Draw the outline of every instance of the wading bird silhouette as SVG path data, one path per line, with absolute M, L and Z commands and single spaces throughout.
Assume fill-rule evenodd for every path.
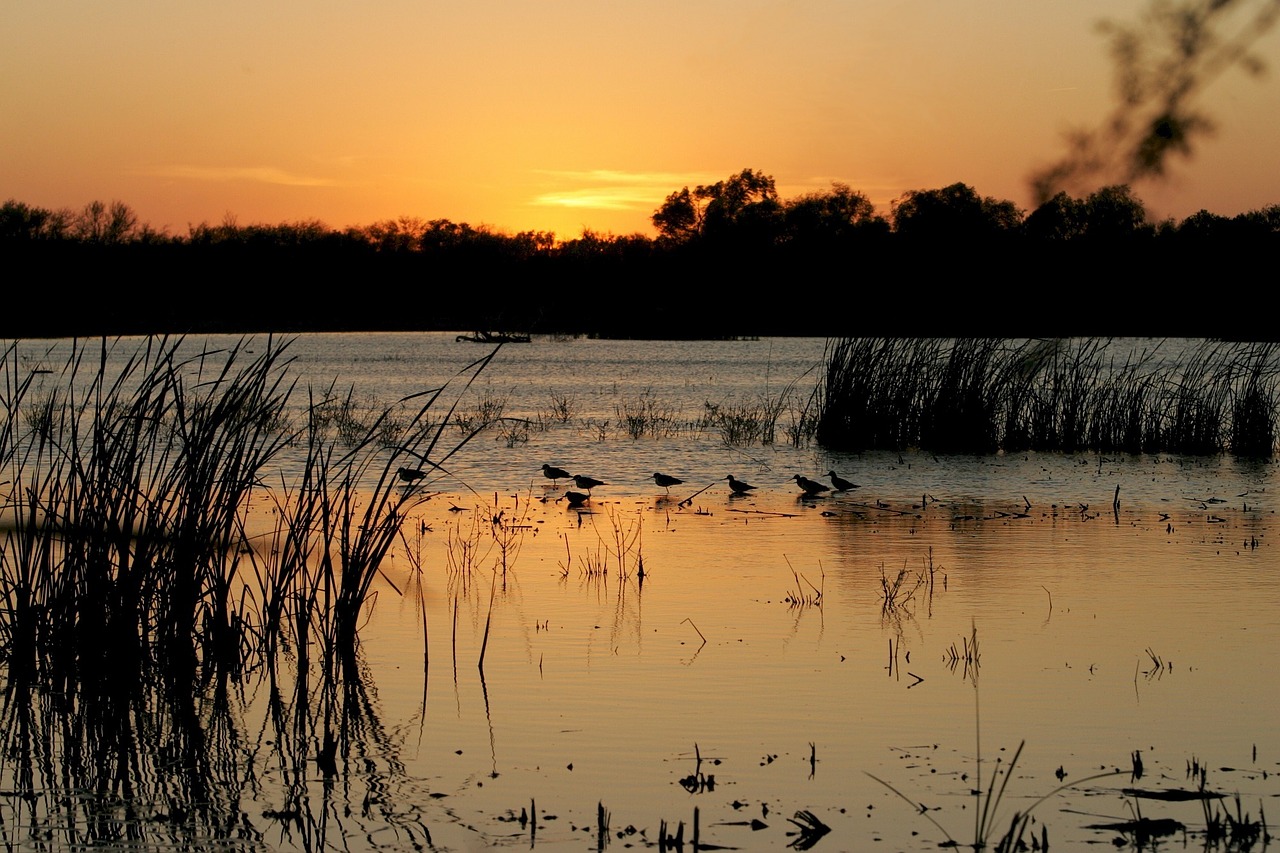
M 728 475 L 725 479 L 727 480 L 733 495 L 744 495 L 755 489 L 756 487 L 746 482 L 737 479 L 732 475 Z
M 607 484 L 600 480 L 584 475 L 573 475 L 572 478 L 578 488 L 584 490 L 589 494 L 593 488 Z
M 408 483 L 413 483 L 425 477 L 425 473 L 420 470 L 404 467 L 400 467 L 397 471 L 398 478 L 402 481 Z
M 588 501 L 589 497 L 587 494 L 570 490 L 565 492 L 562 497 L 568 504 L 569 508 L 580 508 Z
M 669 492 L 670 486 L 682 484 L 684 481 L 678 478 L 658 472 L 654 472 L 653 477 L 657 485 L 664 487 Z
M 832 469 L 828 474 L 835 491 L 844 491 L 859 488 L 859 485 L 851 482 L 841 477 Z
M 552 466 L 548 464 L 544 463 L 542 467 L 543 476 L 553 480 L 553 485 L 558 485 L 558 479 L 571 479 L 572 475 L 564 469 Z
M 830 491 L 829 487 L 821 483 L 796 474 L 792 478 L 800 487 L 803 490 L 804 496 L 811 497 L 818 496 L 825 492 Z

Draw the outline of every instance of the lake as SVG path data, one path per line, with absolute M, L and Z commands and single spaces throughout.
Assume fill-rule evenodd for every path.
M 57 736 L 56 696 L 31 699 L 45 727 L 36 771 L 11 757 L 2 765 L 0 815 L 6 844 L 17 849 L 69 850 L 106 841 L 133 849 L 190 846 L 296 850 L 693 849 L 933 850 L 942 842 L 973 843 L 986 790 L 1013 764 L 990 835 L 998 838 L 1017 812 L 1034 807 L 1028 834 L 1062 849 L 1102 843 L 1148 850 L 1136 829 L 1094 828 L 1142 817 L 1181 821 L 1196 848 L 1211 849 L 1203 803 L 1140 798 L 1132 790 L 1192 790 L 1203 767 L 1206 787 L 1255 818 L 1279 795 L 1280 564 L 1272 558 L 1276 461 L 1214 457 L 1030 454 L 946 457 L 920 452 L 835 453 L 790 437 L 823 373 L 824 338 L 668 342 L 541 338 L 502 346 L 467 386 L 468 367 L 494 348 L 457 341 L 455 333 L 301 335 L 291 344 L 297 403 L 345 392 L 371 410 L 442 387 L 440 407 L 470 421 L 498 418 L 414 488 L 422 495 L 378 581 L 362 627 L 359 672 L 344 674 L 336 773 L 282 754 L 280 731 L 315 729 L 316 696 L 275 694 L 261 673 L 198 702 L 194 729 L 211 766 L 196 787 L 164 730 L 140 731 L 140 755 L 99 790 L 66 789 L 82 758 Z M 765 401 L 778 406 L 774 442 L 744 441 L 707 413 L 756 410 Z M 582 508 L 562 500 L 568 484 L 543 477 L 543 463 L 602 479 Z M 56 367 L 67 341 L 24 341 L 22 365 Z M 833 470 L 858 487 L 805 498 L 792 476 L 827 480 Z M 1176 364 L 1181 341 L 1125 341 L 1116 347 L 1157 348 Z M 27 719 L 9 696 L 7 748 L 20 744 L 12 721 Z M 728 474 L 757 486 L 746 496 L 730 493 Z M 653 482 L 655 470 L 683 480 L 667 490 Z M 241 339 L 213 338 L 191 343 L 216 349 Z M 442 448 L 465 434 L 446 427 Z

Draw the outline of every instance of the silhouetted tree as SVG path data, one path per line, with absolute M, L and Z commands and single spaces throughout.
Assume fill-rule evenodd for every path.
M 805 194 L 784 203 L 785 232 L 788 239 L 806 243 L 832 244 L 843 242 L 857 235 L 888 231 L 888 222 L 876 215 L 874 206 L 867 196 L 843 183 L 833 182 L 830 190 Z
M 781 232 L 782 210 L 773 178 L 758 171 L 746 169 L 726 180 L 698 188 L 697 194 L 706 200 L 702 224 L 703 236 L 709 239 L 760 246 L 760 241 L 772 243 Z
M 1201 209 L 1195 213 L 1185 218 L 1176 228 L 1178 240 L 1213 241 L 1220 240 L 1237 231 L 1236 220 Z
M 669 243 L 687 243 L 697 239 L 744 245 L 759 245 L 760 241 L 773 242 L 781 232 L 783 221 L 783 209 L 772 177 L 751 169 L 745 169 L 725 180 L 708 185 L 699 185 L 692 191 L 687 187 L 670 194 L 651 218 L 662 240 Z
M 1113 241 L 1130 239 L 1140 236 L 1150 236 L 1154 231 L 1154 227 L 1150 225 L 1145 207 L 1128 185 L 1114 185 L 1101 188 L 1090 194 L 1084 201 L 1085 237 L 1092 240 Z
M 898 235 L 915 240 L 926 239 L 944 242 L 983 240 L 1015 233 L 1022 223 L 1022 213 L 1012 201 L 979 196 L 973 188 L 963 183 L 956 183 L 940 189 L 907 191 L 892 203 L 892 217 L 894 230 Z
M 1271 204 L 1260 209 L 1244 213 L 1235 217 L 1243 232 L 1260 237 L 1267 237 L 1276 238 L 1280 237 L 1280 204 Z
M 138 227 L 138 218 L 136 212 L 128 205 L 119 201 L 113 201 L 107 204 L 99 200 L 95 200 L 86 205 L 76 216 L 71 226 L 72 236 L 85 242 L 103 244 L 117 244 L 126 242 L 133 238 Z
M 51 215 L 51 211 L 31 206 L 10 198 L 0 206 L 0 241 L 33 240 L 41 237 L 44 225 Z
M 426 221 L 416 217 L 401 216 L 397 219 L 380 221 L 364 227 L 348 229 L 348 234 L 358 239 L 364 239 L 380 251 L 420 251 L 422 239 L 428 228 Z
M 1084 203 L 1073 198 L 1064 191 L 1058 193 L 1035 209 L 1024 221 L 1024 234 L 1033 240 L 1060 243 L 1068 242 L 1083 236 L 1085 229 L 1086 211 Z
M 685 243 L 697 237 L 701 233 L 702 209 L 687 186 L 680 190 L 669 194 L 662 205 L 651 217 L 651 221 L 658 232 L 660 240 L 670 243 Z

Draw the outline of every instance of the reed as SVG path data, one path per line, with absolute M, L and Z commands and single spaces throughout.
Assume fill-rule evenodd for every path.
M 825 571 L 820 570 L 821 574 L 820 583 L 816 585 L 806 577 L 801 574 L 787 561 L 795 582 L 795 587 L 787 592 L 783 599 L 792 608 L 800 608 L 812 606 L 821 608 L 823 591 L 825 584 Z
M 532 528 L 529 518 L 529 513 L 532 502 L 527 498 L 522 502 L 517 495 L 515 505 L 509 515 L 504 507 L 491 516 L 491 535 L 497 551 L 497 566 L 504 580 L 508 571 L 512 569 L 525 537 Z
M 611 507 L 604 514 L 608 523 L 607 528 L 603 528 L 596 521 L 598 514 L 592 514 L 592 523 L 602 546 L 613 559 L 618 569 L 620 579 L 625 580 L 634 573 L 642 580 L 645 574 L 642 543 L 643 519 L 639 514 L 629 520 L 624 520 L 618 511 Z
M 748 405 L 736 405 L 722 406 L 708 401 L 704 404 L 706 409 L 703 420 L 707 427 L 718 431 L 724 444 L 730 447 L 751 445 L 757 442 L 763 444 L 772 443 L 765 440 L 766 430 L 772 430 L 766 423 L 767 413 L 758 406 Z
M 507 397 L 498 395 L 491 389 L 485 389 L 475 401 L 469 405 L 456 407 L 451 416 L 451 420 L 460 432 L 471 436 L 503 418 L 508 402 Z
M 501 439 L 507 448 L 513 448 L 528 442 L 534 425 L 529 419 L 505 417 L 497 420 L 495 424 Z
M 1117 361 L 1110 338 L 1008 340 L 987 338 L 925 339 L 843 338 L 829 342 L 824 358 L 825 373 L 814 394 L 814 437 L 825 447 L 846 450 L 918 448 L 947 453 L 986 453 L 1023 450 L 1211 454 L 1227 451 L 1256 458 L 1275 453 L 1279 402 L 1280 349 L 1276 345 L 1207 341 L 1172 362 L 1158 347 L 1129 352 Z
M 329 430 L 334 431 L 342 442 L 350 446 L 356 446 L 371 439 L 384 446 L 393 446 L 401 440 L 407 425 L 398 411 L 371 395 L 358 395 L 352 387 L 343 392 L 331 385 L 325 395 L 308 408 L 309 418 L 319 429 L 322 434 Z
M 881 566 L 880 578 L 882 615 L 889 615 L 897 613 L 907 608 L 920 590 L 926 587 L 926 581 L 923 574 L 910 572 L 905 566 L 892 576 L 886 574 L 885 569 Z
M 1231 384 L 1229 445 L 1232 452 L 1238 455 L 1252 457 L 1265 457 L 1270 455 L 1277 443 L 1277 418 L 1280 411 L 1280 370 L 1277 366 L 1280 344 L 1270 342 L 1246 347 L 1231 364 L 1236 378 Z
M 926 376 L 925 397 L 921 420 L 920 441 L 922 445 L 943 452 L 993 452 L 999 448 L 999 416 L 1005 385 L 1005 345 L 1002 339 L 987 338 L 983 339 L 957 339 Z
M 577 410 L 577 399 L 572 395 L 552 391 L 547 413 L 547 420 L 563 424 L 567 424 L 572 421 Z
M 814 438 L 818 428 L 818 389 L 814 388 L 801 402 L 795 403 L 788 409 L 789 420 L 784 430 L 788 443 L 797 448 L 808 445 Z
M 668 437 L 678 434 L 681 428 L 679 408 L 657 400 L 649 389 L 639 395 L 623 399 L 615 404 L 615 415 L 622 430 L 632 439 L 639 439 L 644 437 L 661 438 Z
M 286 429 L 296 382 L 289 377 L 288 340 L 273 338 L 254 350 L 244 340 L 223 350 L 190 348 L 181 338 L 147 338 L 131 353 L 102 341 L 95 349 L 75 341 L 46 398 L 32 398 L 32 375 L 24 375 L 15 345 L 5 356 L 5 415 L 0 426 L 0 457 L 10 489 L 11 530 L 0 542 L 0 636 L 11 678 L 56 673 L 73 680 L 87 673 L 154 671 L 174 681 L 234 674 L 280 648 L 284 626 L 292 626 L 291 646 L 304 651 L 317 630 L 327 652 L 353 650 L 360 612 L 369 601 L 373 582 L 408 513 L 422 497 L 422 486 L 404 487 L 394 473 L 405 463 L 444 475 L 446 461 L 475 434 L 445 447 L 441 440 L 446 418 L 434 418 L 445 388 L 413 396 L 376 417 L 355 418 L 354 396 L 311 391 L 300 429 Z M 302 446 L 305 460 L 299 482 L 272 484 L 272 464 L 286 447 Z M 263 496 L 275 510 L 265 533 L 252 508 Z M 459 376 L 469 384 L 489 361 L 481 358 Z M 34 421 L 22 415 L 35 401 L 48 415 Z M 334 411 L 348 413 L 334 429 Z

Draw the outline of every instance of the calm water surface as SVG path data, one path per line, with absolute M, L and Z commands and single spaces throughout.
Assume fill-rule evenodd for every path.
M 362 634 L 372 725 L 353 735 L 337 784 L 311 779 L 305 795 L 324 825 L 305 833 L 272 816 L 299 782 L 261 760 L 253 802 L 237 805 L 263 834 L 256 846 L 290 849 L 576 850 L 657 845 L 662 822 L 690 843 L 695 818 L 702 844 L 747 850 L 803 847 L 793 816 L 806 809 L 831 828 L 813 850 L 932 850 L 949 835 L 964 846 L 974 839 L 975 801 L 969 794 L 1025 742 L 1002 806 L 1001 825 L 1065 782 L 1115 768 L 1123 774 L 1062 792 L 1035 806 L 1055 848 L 1109 843 L 1121 834 L 1088 825 L 1133 817 L 1122 787 L 1190 787 L 1188 763 L 1207 763 L 1209 788 L 1234 796 L 1254 816 L 1280 796 L 1277 664 L 1280 660 L 1280 569 L 1273 551 L 1275 464 L 1214 458 L 1030 455 L 944 458 L 918 453 L 837 454 L 788 442 L 783 428 L 801 411 L 821 370 L 824 339 L 687 342 L 552 340 L 503 347 L 468 389 L 454 377 L 490 349 L 440 334 L 302 335 L 292 347 L 304 385 L 348 387 L 384 404 L 448 382 L 461 408 L 501 405 L 503 416 L 535 425 L 526 434 L 493 427 L 451 461 L 389 566 Z M 750 405 L 784 397 L 776 443 L 730 446 L 716 430 L 696 427 L 709 406 Z M 583 512 L 569 508 L 539 470 L 544 461 L 605 480 Z M 860 485 L 854 491 L 801 501 L 790 476 L 822 477 L 832 468 Z M 640 404 L 670 417 L 668 433 L 632 438 L 617 421 Z M 1203 828 L 1201 805 L 1142 801 L 1141 812 Z M 488 519 L 500 512 L 522 522 L 503 559 Z M 749 498 L 730 497 L 723 478 L 729 473 L 759 486 Z M 240 716 L 250 725 L 265 714 L 266 697 L 250 693 Z M 903 572 L 905 593 L 888 609 L 884 587 Z M 887 781 L 941 824 L 943 831 L 868 774 Z M 683 478 L 668 500 L 653 471 Z M 1133 753 L 1142 755 L 1145 777 L 1131 779 Z M 599 808 L 609 812 L 609 834 L 597 835 Z M 549 414 L 558 402 L 571 413 L 564 423 Z

